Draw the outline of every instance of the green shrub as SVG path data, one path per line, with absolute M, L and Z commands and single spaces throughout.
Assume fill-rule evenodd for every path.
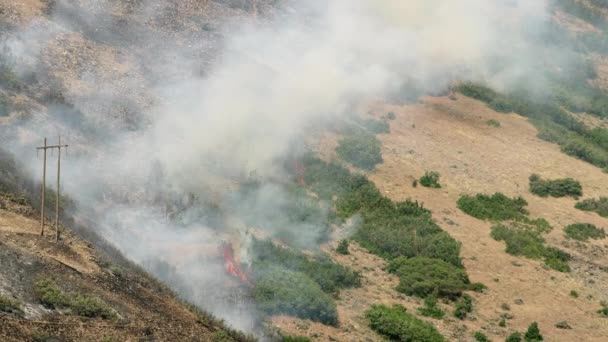
M 69 299 L 61 290 L 52 279 L 48 278 L 44 278 L 37 281 L 34 285 L 34 292 L 40 302 L 46 307 L 50 309 L 55 309 L 69 307 L 70 302 Z
M 463 291 L 467 289 L 470 283 L 468 277 L 463 269 L 457 267 L 442 260 L 423 257 L 405 258 L 407 257 L 398 257 L 391 261 L 388 266 L 387 270 L 399 276 L 400 283 L 397 287 L 398 291 L 410 295 L 425 297 L 431 294 L 435 291 L 441 296 L 455 298 L 461 295 Z
M 366 313 L 366 317 L 369 319 L 371 328 L 391 340 L 402 341 L 414 341 L 437 342 L 441 342 L 445 340 L 443 336 L 439 333 L 433 325 L 423 321 L 408 313 L 404 306 L 396 305 L 390 307 L 383 305 L 374 305 Z
M 349 243 L 347 239 L 342 239 L 344 240 L 341 240 L 337 248 L 336 249 L 337 253 L 344 255 L 348 255 L 349 253 Z
M 545 264 L 551 268 L 561 272 L 569 272 L 568 261 L 572 258 L 567 254 L 555 248 L 545 246 L 545 240 L 541 237 L 539 232 L 535 227 L 525 224 L 514 222 L 508 225 L 500 224 L 493 226 L 491 236 L 498 241 L 505 241 L 506 245 L 506 252 L 513 255 L 522 256 L 533 259 L 544 259 Z
M 521 342 L 522 340 L 522 338 L 521 333 L 517 332 L 514 332 L 506 338 L 505 342 Z
M 494 119 L 491 119 L 485 122 L 489 126 L 497 128 L 501 127 L 501 126 L 500 122 Z
M 467 294 L 463 294 L 461 298 L 456 302 L 454 313 L 454 316 L 462 320 L 463 320 L 467 317 L 468 313 L 471 313 L 473 309 L 473 298 Z
M 526 216 L 528 212 L 524 207 L 528 205 L 527 201 L 520 197 L 511 199 L 501 193 L 496 193 L 490 196 L 483 194 L 478 194 L 475 196 L 469 196 L 467 195 L 461 196 L 457 203 L 458 207 L 464 212 L 471 216 L 484 220 L 502 221 L 505 220 L 515 220 L 520 219 Z
M 311 256 L 305 254 L 288 248 L 284 248 L 276 245 L 269 240 L 260 240 L 254 239 L 252 243 L 253 265 L 255 269 L 262 269 L 270 265 L 277 265 L 296 272 L 301 272 L 318 284 L 324 292 L 332 294 L 336 293 L 342 288 L 346 288 L 357 287 L 361 285 L 361 277 L 358 273 L 345 266 L 333 262 L 329 256 L 322 254 Z
M 575 208 L 585 211 L 591 211 L 596 213 L 603 217 L 608 217 L 608 197 L 601 197 L 598 199 L 587 199 L 576 203 Z
M 571 224 L 564 228 L 565 235 L 570 238 L 581 241 L 586 241 L 589 239 L 602 239 L 606 237 L 606 234 L 603 228 L 599 228 L 592 224 L 586 223 L 579 223 L 577 224 Z
M 0 312 L 10 313 L 15 314 L 20 316 L 23 315 L 23 311 L 21 308 L 20 304 L 4 296 L 0 295 Z
M 608 317 L 608 303 L 604 302 L 602 302 L 600 303 L 602 307 L 598 312 L 601 316 L 606 317 Z
M 488 106 L 498 112 L 508 113 L 514 111 L 513 105 L 509 99 L 505 96 L 499 94 L 490 88 L 485 86 L 476 84 L 470 82 L 466 82 L 457 86 L 455 90 L 461 93 L 466 96 L 479 100 L 488 104 Z
M 533 322 L 529 327 L 527 331 L 524 336 L 524 340 L 527 342 L 534 342 L 543 341 L 543 337 L 540 332 L 537 322 Z
M 475 332 L 474 335 L 475 340 L 481 342 L 491 342 L 491 341 L 486 335 L 481 332 L 477 331 L 479 332 Z
M 84 295 L 79 294 L 71 298 L 70 303 L 70 307 L 72 312 L 80 316 L 93 318 L 96 317 L 100 317 L 106 319 L 110 319 L 115 317 L 115 313 L 102 301 L 100 299 Z
M 390 128 L 389 124 L 385 121 L 373 119 L 365 119 L 367 120 L 363 120 L 362 125 L 370 132 L 375 134 L 388 133 L 390 132 Z
M 437 292 L 439 291 L 434 291 L 432 294 L 425 297 L 424 302 L 425 306 L 417 309 L 420 315 L 437 319 L 442 319 L 445 314 L 441 308 L 437 306 Z
M 570 296 L 574 298 L 578 298 L 579 296 L 578 292 L 574 290 L 571 290 L 570 292 Z
M 420 178 L 420 184 L 425 187 L 437 188 L 441 188 L 441 186 L 439 183 L 440 175 L 438 172 L 434 171 L 426 171 L 424 175 Z
M 396 118 L 396 116 L 394 112 L 389 112 L 386 114 L 386 118 L 389 120 L 395 120 Z
M 367 170 L 373 170 L 377 164 L 383 163 L 381 152 L 381 142 L 373 135 L 369 134 L 347 135 L 340 141 L 338 146 L 336 149 L 337 155 L 354 166 Z
M 529 177 L 530 192 L 542 197 L 552 196 L 553 197 L 560 197 L 571 196 L 576 198 L 582 195 L 582 187 L 579 182 L 571 178 L 551 180 L 542 180 L 539 175 L 534 174 Z
M 322 291 L 321 287 L 303 273 L 292 271 L 282 267 L 273 265 L 269 265 L 264 267 L 256 267 L 255 277 L 256 281 L 253 291 L 253 297 L 258 307 L 261 311 L 271 315 L 283 314 L 301 318 L 308 319 L 330 325 L 335 325 L 339 322 L 335 304 L 330 296 Z
M 506 327 L 506 322 L 505 318 L 502 318 L 499 322 L 499 324 L 497 324 L 501 327 Z

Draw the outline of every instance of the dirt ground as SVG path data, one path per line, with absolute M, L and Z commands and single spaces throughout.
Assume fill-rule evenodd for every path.
M 474 331 L 482 331 L 494 341 L 501 341 L 513 331 L 525 331 L 530 323 L 536 321 L 547 341 L 606 341 L 608 337 L 608 320 L 599 316 L 600 300 L 608 300 L 608 273 L 598 267 L 608 263 L 608 243 L 607 239 L 585 243 L 574 243 L 563 236 L 563 227 L 571 223 L 586 222 L 608 228 L 608 219 L 574 208 L 575 199 L 540 198 L 528 192 L 528 178 L 533 172 L 547 178 L 573 177 L 583 183 L 584 199 L 608 194 L 608 176 L 598 168 L 563 154 L 556 145 L 545 142 L 536 137 L 537 131 L 525 118 L 515 114 L 498 114 L 479 102 L 459 95 L 452 97 L 425 98 L 415 105 L 400 106 L 377 103 L 370 106 L 377 118 L 393 111 L 397 118 L 391 122 L 391 133 L 378 136 L 382 142 L 384 163 L 368 176 L 385 195 L 396 201 L 409 198 L 423 202 L 431 210 L 439 225 L 462 243 L 462 258 L 472 282 L 481 282 L 488 286 L 486 293 L 474 294 L 475 308 L 472 316 L 463 322 L 448 316 L 442 320 L 431 320 L 450 341 L 470 341 Z M 573 255 L 572 272 L 567 274 L 544 268 L 539 261 L 507 255 L 503 242 L 494 241 L 490 236 L 491 224 L 465 215 L 455 206 L 460 194 L 490 193 L 501 192 L 511 196 L 521 196 L 528 200 L 531 217 L 546 218 L 554 228 L 546 237 L 548 244 L 562 249 Z M 275 323 L 284 330 L 309 336 L 319 341 L 330 340 L 374 341 L 380 338 L 367 328 L 363 313 L 373 303 L 401 303 L 415 313 L 414 308 L 420 306 L 417 299 L 404 296 L 394 291 L 398 279 L 382 270 L 385 261 L 353 246 L 351 256 L 333 255 L 340 262 L 362 272 L 365 285 L 359 289 L 342 291 L 338 305 L 341 324 L 339 328 L 329 328 L 309 322 L 282 317 L 275 319 Z M 414 188 L 411 183 L 427 170 L 438 171 L 441 175 L 442 189 Z M 320 152 L 331 159 L 337 136 L 327 135 L 320 145 Z M 557 329 L 554 324 L 566 320 L 572 329 Z M 511 317 L 504 328 L 498 326 L 501 316 Z M 486 124 L 490 118 L 500 122 L 500 128 Z M 578 291 L 579 298 L 570 297 L 570 290 Z

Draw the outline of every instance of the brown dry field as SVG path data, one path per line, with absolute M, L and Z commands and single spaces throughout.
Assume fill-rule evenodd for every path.
M 536 130 L 525 118 L 515 114 L 496 113 L 481 103 L 458 94 L 455 100 L 444 97 L 425 98 L 415 105 L 399 106 L 377 103 L 371 105 L 371 111 L 379 117 L 391 111 L 398 117 L 391 124 L 391 133 L 381 135 L 384 163 L 368 176 L 385 195 L 398 202 L 409 198 L 423 202 L 430 209 L 439 225 L 462 243 L 462 258 L 472 282 L 481 282 L 489 287 L 484 293 L 474 293 L 475 302 L 473 315 L 463 322 L 450 317 L 451 309 L 443 320 L 431 320 L 450 341 L 471 341 L 473 331 L 483 331 L 494 341 L 501 341 L 513 331 L 525 331 L 531 322 L 537 321 L 546 341 L 608 341 L 608 320 L 599 316 L 600 300 L 608 300 L 608 273 L 598 268 L 608 263 L 608 240 L 574 244 L 563 236 L 563 227 L 571 223 L 586 222 L 608 228 L 608 219 L 574 209 L 575 199 L 540 198 L 528 192 L 528 178 L 533 172 L 547 178 L 573 177 L 582 183 L 585 198 L 608 194 L 608 176 L 598 168 L 563 154 L 558 146 L 538 139 Z M 547 243 L 573 254 L 572 272 L 567 274 L 544 268 L 539 261 L 508 255 L 502 242 L 494 241 L 490 236 L 491 223 L 472 218 L 455 207 L 460 194 L 490 193 L 502 192 L 510 196 L 523 196 L 529 203 L 530 216 L 546 218 L 554 228 L 546 237 Z M 363 288 L 342 291 L 338 303 L 341 324 L 339 328 L 330 328 L 314 323 L 283 317 L 274 318 L 274 322 L 286 332 L 311 336 L 315 340 L 374 341 L 380 338 L 367 328 L 363 313 L 373 303 L 400 303 L 414 311 L 421 301 L 398 293 L 394 290 L 398 280 L 382 270 L 385 261 L 362 250 L 355 245 L 350 256 L 333 255 L 336 260 L 363 273 L 364 281 Z M 412 181 L 420 177 L 427 169 L 441 172 L 442 189 L 412 188 Z M 319 149 L 324 158 L 332 158 L 338 137 L 329 135 L 321 141 Z M 502 312 L 513 316 L 504 329 L 498 326 Z M 554 324 L 565 320 L 572 326 L 571 330 L 557 329 Z M 498 120 L 502 126 L 497 128 L 487 125 L 489 119 Z M 580 293 L 577 299 L 569 295 L 571 289 Z M 511 306 L 508 312 L 501 308 L 503 302 Z M 514 304 L 515 299 L 522 299 L 523 305 Z

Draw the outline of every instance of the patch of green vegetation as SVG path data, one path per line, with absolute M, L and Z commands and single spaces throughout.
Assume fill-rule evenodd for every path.
M 599 228 L 592 224 L 586 223 L 578 223 L 576 224 L 571 224 L 564 228 L 565 235 L 570 238 L 581 241 L 586 241 L 590 239 L 602 239 L 606 237 L 606 234 L 603 228 Z
M 376 134 L 389 133 L 390 131 L 390 127 L 389 125 L 386 121 L 382 120 L 370 119 L 366 119 L 361 122 L 362 126 L 370 132 Z
M 513 255 L 522 256 L 533 259 L 543 259 L 546 265 L 551 268 L 561 272 L 570 272 L 568 261 L 572 258 L 567 253 L 552 247 L 545 247 L 545 241 L 540 234 L 539 230 L 535 227 L 527 224 L 515 222 L 507 224 L 498 224 L 492 227 L 492 231 L 491 236 L 498 241 L 505 241 L 506 245 L 506 252 Z
M 522 337 L 521 333 L 517 332 L 514 332 L 505 339 L 505 342 L 520 342 L 522 341 Z
M 49 278 L 43 278 L 34 283 L 34 292 L 41 303 L 46 307 L 52 309 L 59 309 L 68 308 L 73 313 L 80 316 L 93 318 L 98 317 L 105 319 L 110 319 L 116 316 L 113 310 L 104 302 L 97 298 L 82 294 L 66 294 L 59 288 L 53 279 Z
M 295 272 L 301 273 L 308 278 L 318 284 L 323 291 L 329 294 L 336 294 L 342 288 L 349 288 L 361 286 L 361 279 L 360 275 L 349 268 L 334 262 L 327 255 L 323 254 L 312 256 L 287 248 L 280 247 L 267 240 L 260 240 L 254 239 L 252 243 L 252 249 L 254 257 L 253 263 L 254 269 L 263 269 L 269 265 L 276 265 Z
M 524 336 L 524 340 L 527 342 L 534 342 L 543 341 L 544 339 L 540 331 L 536 322 L 532 322 Z
M 444 337 L 440 334 L 434 326 L 415 317 L 407 312 L 407 309 L 402 306 L 398 305 L 391 307 L 383 305 L 375 305 L 365 313 L 370 322 L 370 327 L 377 332 L 391 340 L 400 341 L 414 341 L 437 342 L 441 342 L 445 341 Z
M 575 208 L 585 211 L 591 211 L 596 213 L 603 217 L 608 217 L 608 197 L 601 197 L 598 199 L 587 199 L 576 203 Z
M 402 256 L 394 259 L 388 265 L 387 270 L 399 276 L 400 282 L 396 289 L 408 295 L 414 295 L 420 297 L 426 297 L 436 291 L 441 296 L 452 298 L 456 298 L 460 296 L 464 290 L 469 288 L 470 282 L 466 273 L 463 269 L 439 259 L 435 259 L 420 257 L 407 258 Z
M 7 116 L 10 114 L 10 103 L 9 98 L 5 95 L 1 93 L 0 94 L 0 117 Z
M 553 197 L 562 197 L 569 196 L 577 198 L 582 195 L 582 187 L 579 182 L 571 178 L 551 180 L 544 180 L 539 176 L 534 174 L 529 177 L 530 192 L 542 197 L 552 196 Z
M 234 342 L 237 340 L 234 340 L 230 334 L 223 330 L 221 330 L 214 332 L 212 335 L 212 341 L 215 342 Z
M 335 304 L 331 296 L 325 293 L 318 284 L 303 273 L 294 271 L 275 265 L 257 265 L 255 275 L 255 286 L 253 290 L 253 296 L 259 309 L 269 315 L 283 314 L 319 322 L 330 325 L 338 325 L 338 315 Z
M 602 307 L 598 312 L 601 316 L 606 317 L 608 317 L 608 303 L 604 302 L 602 302 L 600 303 Z
M 388 112 L 386 115 L 386 119 L 391 120 L 395 120 L 396 118 L 396 116 L 394 112 Z
M 529 212 L 524 208 L 528 204 L 526 200 L 521 197 L 510 198 L 501 193 L 496 193 L 492 195 L 478 194 L 474 196 L 464 195 L 460 197 L 457 203 L 458 207 L 464 212 L 473 217 L 484 220 L 497 221 L 502 221 L 511 220 L 535 226 L 540 232 L 548 231 L 552 228 L 547 221 L 541 218 L 537 219 L 531 219 L 527 216 Z
M 455 308 L 453 313 L 455 317 L 460 318 L 458 319 L 464 320 L 467 316 L 468 314 L 472 312 L 473 308 L 473 299 L 470 295 L 464 294 L 456 303 Z
M 494 119 L 488 119 L 490 120 L 486 121 L 486 124 L 489 126 L 497 128 L 501 127 L 501 126 L 500 122 Z
M 478 332 L 475 332 L 473 336 L 474 336 L 475 340 L 479 342 L 491 342 L 491 341 L 486 335 L 481 332 L 477 331 Z
M 436 289 L 432 294 L 425 297 L 424 302 L 425 306 L 417 309 L 420 315 L 437 319 L 441 319 L 445 316 L 445 312 L 437 305 L 438 298 Z
M 381 151 L 381 143 L 373 134 L 356 134 L 354 135 L 347 135 L 340 141 L 336 150 L 337 155 L 344 160 L 352 165 L 365 170 L 373 170 L 377 164 L 379 164 L 383 162 Z
M 350 254 L 349 251 L 349 241 L 346 239 L 344 239 L 340 241 L 338 247 L 336 248 L 336 252 L 343 255 L 347 255 Z
M 578 292 L 574 290 L 571 290 L 570 292 L 570 296 L 574 298 L 578 298 L 579 296 Z
M 438 172 L 434 171 L 426 171 L 424 175 L 420 178 L 420 184 L 425 187 L 436 188 L 441 188 L 441 186 L 439 183 L 440 175 Z
M 500 320 L 498 325 L 501 327 L 506 327 L 506 320 L 505 318 L 501 318 L 501 320 Z
M 0 312 L 2 312 L 14 314 L 19 316 L 23 315 L 23 311 L 19 303 L 4 296 L 0 295 Z

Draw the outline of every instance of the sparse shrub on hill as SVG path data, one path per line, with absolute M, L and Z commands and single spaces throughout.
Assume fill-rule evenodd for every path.
M 286 335 L 282 336 L 282 342 L 311 342 L 311 340 L 307 337 L 301 336 L 297 336 Z
M 606 234 L 603 228 L 599 228 L 592 224 L 584 223 L 580 223 L 576 224 L 571 224 L 564 228 L 564 231 L 567 237 L 577 240 L 582 241 L 586 241 L 589 239 L 602 239 L 606 237 Z
M 433 293 L 424 298 L 424 302 L 425 306 L 417 309 L 420 315 L 437 319 L 442 319 L 445 315 L 444 311 L 437 305 L 438 297 L 438 292 L 436 288 Z
M 116 316 L 114 312 L 106 303 L 99 299 L 85 294 L 66 294 L 59 288 L 53 279 L 49 278 L 44 278 L 37 281 L 34 285 L 34 292 L 42 304 L 46 307 L 52 309 L 59 309 L 68 308 L 73 313 L 80 316 L 93 318 L 98 317 L 106 319 L 110 319 Z
M 544 339 L 540 331 L 536 322 L 532 322 L 524 336 L 524 341 L 529 342 L 537 342 L 545 340 Z
M 386 121 L 382 120 L 370 119 L 366 119 L 362 121 L 362 125 L 369 131 L 372 133 L 376 134 L 389 133 L 390 131 L 390 127 L 389 125 Z
M 23 311 L 19 303 L 6 297 L 2 295 L 0 295 L 0 312 L 9 313 L 15 314 L 19 316 L 23 315 Z
M 425 187 L 436 188 L 441 188 L 441 186 L 439 183 L 440 175 L 438 172 L 434 171 L 426 171 L 424 175 L 420 178 L 420 184 Z
M 496 241 L 505 241 L 506 245 L 506 252 L 513 255 L 522 256 L 533 259 L 543 259 L 546 265 L 551 268 L 561 272 L 568 272 L 570 269 L 567 262 L 572 258 L 567 253 L 555 248 L 545 246 L 545 241 L 540 234 L 536 227 L 521 223 L 513 222 L 509 224 L 498 224 L 493 227 L 491 235 Z
M 349 241 L 346 239 L 344 239 L 340 241 L 338 247 L 336 248 L 336 252 L 340 254 L 347 255 L 349 254 Z
M 491 119 L 485 122 L 489 126 L 497 128 L 501 127 L 501 123 L 498 121 L 494 119 Z
M 373 170 L 377 164 L 383 163 L 381 152 L 381 143 L 373 134 L 358 134 L 345 136 L 340 142 L 336 150 L 337 155 L 344 160 L 352 165 L 365 170 Z
M 492 195 L 478 194 L 475 196 L 469 196 L 467 195 L 461 196 L 457 203 L 458 207 L 464 212 L 479 219 L 486 220 L 500 221 L 507 220 L 513 220 L 520 219 L 529 213 L 524 207 L 528 205 L 527 201 L 520 197 L 514 198 L 510 198 L 501 193 L 496 193 Z
M 596 213 L 603 217 L 608 217 L 608 197 L 601 197 L 598 199 L 587 199 L 576 203 L 575 208 L 585 211 L 591 211 Z
M 500 94 L 488 87 L 481 85 L 469 82 L 465 82 L 457 86 L 455 90 L 461 93 L 466 96 L 482 101 L 488 104 L 488 106 L 498 112 L 508 113 L 513 111 L 513 106 L 511 102 L 507 97 Z
M 454 316 L 462 320 L 464 320 L 467 316 L 467 315 L 473 311 L 473 298 L 467 294 L 463 294 L 463 296 L 456 302 L 454 312 Z
M 521 333 L 518 332 L 514 332 L 505 339 L 505 342 L 521 342 L 522 340 L 522 338 Z
M 413 315 L 409 314 L 404 306 L 396 305 L 390 307 L 383 305 L 374 305 L 365 314 L 370 322 L 370 327 L 390 340 L 397 341 L 414 341 L 437 342 L 441 342 L 445 341 L 444 337 L 440 334 L 434 326 L 417 318 Z
M 425 297 L 432 294 L 436 291 L 438 295 L 451 298 L 458 298 L 468 287 L 470 282 L 464 270 L 442 260 L 419 257 L 410 258 L 402 257 L 398 257 L 391 261 L 387 269 L 389 272 L 394 273 L 399 277 L 400 281 L 397 290 L 406 294 L 421 297 Z
M 530 192 L 542 197 L 552 196 L 553 197 L 560 197 L 571 196 L 576 198 L 582 195 L 582 187 L 579 182 L 571 178 L 551 180 L 544 180 L 539 176 L 534 174 L 529 177 Z
M 491 341 L 486 335 L 481 332 L 477 331 L 479 332 L 475 332 L 473 336 L 474 336 L 475 340 L 479 342 L 491 342 Z
M 319 285 L 303 273 L 292 271 L 284 267 L 273 265 L 257 265 L 255 275 L 256 282 L 253 291 L 253 296 L 258 308 L 262 311 L 270 315 L 278 315 L 283 314 L 301 318 L 308 319 L 330 325 L 336 325 L 338 322 L 338 315 L 336 310 L 336 306 L 332 298 L 328 294 L 324 293 Z

